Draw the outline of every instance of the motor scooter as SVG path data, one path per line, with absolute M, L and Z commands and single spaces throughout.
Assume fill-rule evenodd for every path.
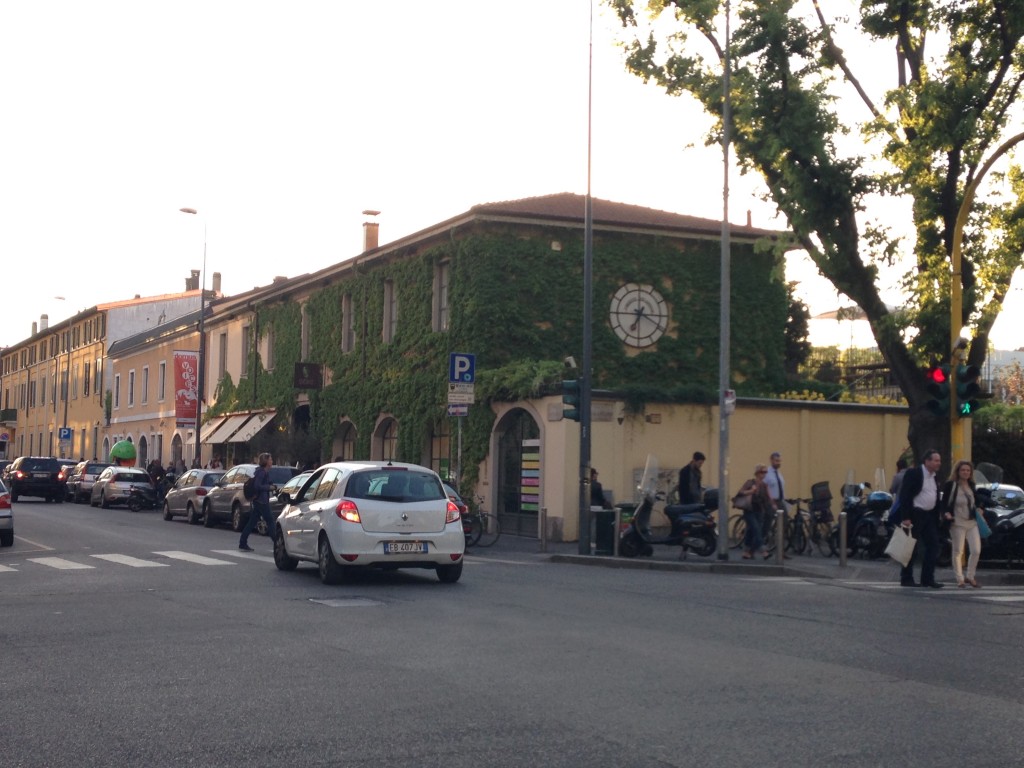
M 631 523 L 621 534 L 618 551 L 623 557 L 651 556 L 654 544 L 680 547 L 680 559 L 685 559 L 690 550 L 702 557 L 710 556 L 717 547 L 717 534 L 713 513 L 718 507 L 718 489 L 705 489 L 703 503 L 689 504 L 672 504 L 665 507 L 664 512 L 670 523 L 668 535 L 657 535 L 651 530 L 650 519 L 656 501 L 663 500 L 664 494 L 655 490 L 657 478 L 657 463 L 653 457 L 648 457 L 643 479 L 638 489 L 642 496 L 641 503 L 636 509 Z

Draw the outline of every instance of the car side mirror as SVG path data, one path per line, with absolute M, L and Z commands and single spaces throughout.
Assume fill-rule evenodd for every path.
M 284 504 L 290 504 L 292 500 L 290 492 L 280 492 L 277 497 L 278 501 Z

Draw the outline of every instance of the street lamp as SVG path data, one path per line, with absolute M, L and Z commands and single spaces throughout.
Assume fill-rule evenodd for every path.
M 203 258 L 201 276 L 200 313 L 198 326 L 199 336 L 196 415 L 195 420 L 195 460 L 202 464 L 201 455 L 201 423 L 205 381 L 205 331 L 204 327 L 205 311 L 205 285 L 207 230 L 207 224 L 204 216 L 204 237 Z M 195 215 L 199 214 L 196 208 L 181 207 L 180 212 Z

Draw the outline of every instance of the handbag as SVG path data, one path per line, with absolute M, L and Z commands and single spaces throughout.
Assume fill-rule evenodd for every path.
M 738 494 L 732 498 L 732 504 L 734 508 L 747 512 L 752 511 L 752 495 Z
M 885 550 L 885 554 L 901 564 L 904 568 L 908 565 L 912 558 L 916 544 L 916 539 L 909 535 L 902 526 L 895 527 L 895 529 Z
M 984 517 L 980 510 L 975 509 L 975 517 L 977 522 L 979 533 L 982 539 L 988 538 L 991 534 L 991 530 L 984 518 Z

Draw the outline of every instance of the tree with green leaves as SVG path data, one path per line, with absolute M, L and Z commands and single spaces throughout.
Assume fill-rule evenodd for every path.
M 982 178 L 962 232 L 963 327 L 969 328 L 968 364 L 984 362 L 990 333 L 1024 252 L 1024 176 L 1005 146 L 1022 125 L 1020 93 L 1024 77 L 1024 0 L 863 0 L 850 19 L 828 19 L 821 0 L 732 0 L 731 39 L 726 47 L 725 0 L 608 0 L 627 31 L 627 68 L 675 95 L 688 94 L 713 118 L 709 142 L 722 140 L 724 63 L 729 60 L 732 141 L 740 168 L 763 178 L 771 198 L 822 275 L 863 310 L 881 352 L 907 398 L 911 411 L 908 438 L 916 453 L 929 446 L 949 446 L 949 421 L 928 412 L 924 365 L 950 356 L 950 311 L 954 231 L 966 191 Z M 848 33 L 892 59 L 888 83 L 863 81 L 842 49 Z M 881 298 L 879 265 L 893 265 L 912 255 L 913 266 L 904 275 L 905 306 L 892 312 Z M 877 217 L 902 206 L 909 209 L 906 238 Z M 853 101 L 864 116 L 858 123 L 842 118 L 838 106 Z M 1003 153 L 1002 170 L 985 175 L 990 159 Z

